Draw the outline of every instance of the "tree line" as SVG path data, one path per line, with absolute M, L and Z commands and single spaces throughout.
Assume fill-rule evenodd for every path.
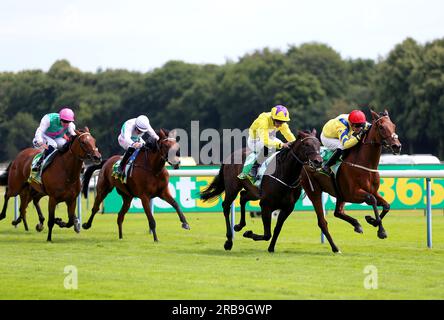
M 145 73 L 118 69 L 98 70 L 94 73 L 81 71 L 66 60 L 56 61 L 47 72 L 39 70 L 27 70 L 15 73 L 0 72 L 0 139 L 3 151 L 0 155 L 0 161 L 12 160 L 21 149 L 30 147 L 36 129 L 42 116 L 50 112 L 57 112 L 63 106 L 70 106 L 76 112 L 76 124 L 79 129 L 87 125 L 95 137 L 100 150 L 105 157 L 123 152 L 116 141 L 124 120 L 146 113 L 154 128 L 181 128 L 189 131 L 191 121 L 199 121 L 200 130 L 213 127 L 221 132 L 225 128 L 246 129 L 259 113 L 270 110 L 275 104 L 283 104 L 289 108 L 292 120 L 290 125 L 293 130 L 317 128 L 319 134 L 324 123 L 336 115 L 360 108 L 369 116 L 369 106 L 377 111 L 388 110 L 392 119 L 397 125 L 397 132 L 403 145 L 403 153 L 430 153 L 444 159 L 444 49 L 444 37 L 422 45 L 410 37 L 392 49 L 387 56 L 376 61 L 369 59 L 344 59 L 333 48 L 321 43 L 306 43 L 299 46 L 291 46 L 285 51 L 264 48 L 244 55 L 236 61 L 227 61 L 224 65 L 202 64 L 192 64 L 181 61 L 170 61 L 160 67 Z

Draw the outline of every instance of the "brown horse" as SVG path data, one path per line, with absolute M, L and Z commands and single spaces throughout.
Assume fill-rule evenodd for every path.
M 88 127 L 83 130 L 76 131 L 76 135 L 69 140 L 61 151 L 60 149 L 47 169 L 43 171 L 41 179 L 42 184 L 39 184 L 34 181 L 28 182 L 30 174 L 32 159 L 41 151 L 33 148 L 28 148 L 20 152 L 9 166 L 6 174 L 8 178 L 0 179 L 7 184 L 5 195 L 5 202 L 0 217 L 2 220 L 5 216 L 9 198 L 19 195 L 21 199 L 20 208 L 20 218 L 14 223 L 19 223 L 22 219 L 27 230 L 26 215 L 26 208 L 32 199 L 38 210 L 41 225 L 43 218 L 38 206 L 38 202 L 41 197 L 48 195 L 49 199 L 48 209 L 49 213 L 48 220 L 48 234 L 47 241 L 52 241 L 52 229 L 55 224 L 68 228 L 74 225 L 74 230 L 79 233 L 80 225 L 75 215 L 76 201 L 81 189 L 80 178 L 81 171 L 84 160 L 101 161 L 101 156 L 96 146 L 94 137 L 90 133 Z M 63 222 L 60 218 L 55 218 L 55 211 L 56 205 L 61 202 L 65 202 L 68 208 L 68 223 Z M 38 225 L 37 229 L 43 227 Z
M 383 146 L 390 148 L 394 154 L 400 154 L 401 144 L 395 131 L 396 127 L 390 118 L 387 110 L 379 114 L 371 110 L 372 118 L 372 125 L 361 143 L 351 149 L 344 155 L 342 163 L 336 176 L 336 182 L 337 188 L 335 188 L 333 178 L 312 170 L 305 170 L 301 177 L 301 183 L 307 195 L 312 202 L 316 212 L 319 226 L 329 242 L 333 252 L 339 251 L 328 231 L 327 223 L 324 217 L 322 202 L 322 192 L 326 192 L 337 198 L 334 216 L 353 224 L 355 232 L 362 233 L 362 227 L 356 219 L 345 214 L 344 209 L 345 202 L 356 203 L 366 203 L 374 209 L 375 218 L 366 215 L 366 221 L 378 229 L 378 237 L 383 239 L 387 237 L 381 221 L 390 209 L 390 205 L 384 200 L 378 192 L 380 181 L 380 177 L 377 169 Z M 380 216 L 377 206 L 382 206 L 383 210 Z M 339 194 L 334 190 L 339 190 Z
M 134 161 L 132 172 L 127 179 L 127 183 L 123 183 L 112 175 L 114 165 L 122 156 L 116 155 L 103 162 L 99 165 L 89 167 L 85 172 L 83 180 L 83 192 L 86 198 L 90 178 L 95 170 L 101 169 L 97 184 L 97 193 L 91 215 L 88 221 L 81 226 L 85 229 L 89 229 L 93 221 L 95 214 L 99 211 L 100 205 L 107 195 L 116 187 L 117 191 L 121 196 L 123 200 L 123 204 L 118 214 L 117 222 L 119 234 L 119 238 L 122 239 L 122 226 L 125 214 L 129 209 L 133 198 L 138 197 L 141 201 L 148 220 L 150 232 L 153 234 L 154 241 L 158 241 L 156 230 L 156 223 L 150 208 L 150 200 L 155 197 L 159 197 L 167 202 L 175 208 L 184 229 L 190 229 L 185 217 L 182 211 L 177 203 L 171 195 L 168 188 L 169 180 L 169 174 L 165 166 L 166 162 L 170 163 L 176 170 L 181 162 L 177 156 L 179 145 L 174 137 L 174 132 L 169 133 L 168 130 L 162 129 L 158 131 L 159 139 L 155 144 L 154 149 L 144 145 Z
M 268 249 L 272 253 L 283 224 L 292 211 L 301 193 L 300 174 L 304 164 L 308 164 L 311 168 L 317 168 L 323 163 L 320 154 L 320 143 L 316 136 L 316 129 L 309 133 L 299 131 L 296 140 L 290 144 L 290 148 L 281 150 L 276 156 L 275 166 L 268 167 L 264 174 L 261 184 L 260 191 L 247 180 L 241 180 L 237 177 L 242 170 L 242 164 L 236 164 L 234 160 L 237 156 L 236 152 L 231 155 L 231 161 L 223 163 L 219 173 L 205 190 L 200 193 L 201 200 L 207 201 L 225 192 L 225 197 L 222 204 L 226 223 L 226 235 L 227 239 L 224 245 L 225 250 L 231 250 L 233 244 L 232 240 L 233 236 L 230 223 L 230 207 L 240 191 L 241 220 L 239 224 L 235 225 L 234 230 L 238 232 L 246 225 L 245 216 L 245 206 L 248 201 L 260 199 L 261 213 L 264 230 L 264 235 L 257 235 L 250 231 L 244 232 L 244 237 L 250 238 L 256 241 L 261 240 L 269 241 L 271 237 L 271 217 L 274 210 L 281 210 L 273 233 L 273 237 Z M 242 149 L 242 160 L 244 163 L 246 156 L 246 149 Z M 244 187 L 246 190 L 241 191 Z

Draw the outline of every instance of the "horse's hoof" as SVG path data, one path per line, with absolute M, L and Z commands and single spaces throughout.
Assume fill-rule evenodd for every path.
M 44 225 L 42 224 L 37 224 L 36 227 L 36 231 L 40 232 L 43 231 L 44 227 Z
M 274 248 L 270 247 L 268 248 L 268 252 L 273 253 L 274 253 L 275 249 L 274 251 Z
M 6 216 L 7 215 L 0 215 L 0 220 L 3 220 Z
M 83 229 L 87 230 L 92 226 L 86 223 L 83 223 L 82 226 Z
M 333 252 L 336 254 L 341 255 L 342 253 L 339 249 L 337 252 Z
M 183 229 L 190 230 L 190 227 L 188 223 L 182 223 L 182 227 Z
M 246 231 L 243 235 L 243 237 L 248 238 L 252 238 L 253 234 L 254 233 L 250 230 L 248 231 Z
M 363 234 L 363 230 L 361 225 L 357 225 L 359 226 L 355 226 L 354 231 L 357 233 Z
M 245 225 L 237 224 L 234 226 L 234 231 L 238 232 L 242 230 L 244 226 Z
M 376 221 L 377 220 L 370 216 L 365 216 L 366 221 L 371 225 L 375 227 L 379 226 L 378 225 Z
M 381 230 L 383 231 L 378 231 L 378 238 L 383 239 L 387 238 L 387 234 L 386 234 L 385 230 Z
M 224 249 L 227 251 L 231 250 L 233 245 L 233 242 L 231 241 L 226 241 L 224 245 Z
M 14 226 L 17 226 L 20 222 L 21 221 L 15 220 L 14 220 L 10 223 Z

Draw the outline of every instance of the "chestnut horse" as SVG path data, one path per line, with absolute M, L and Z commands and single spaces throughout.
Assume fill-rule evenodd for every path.
M 334 216 L 349 222 L 357 233 L 363 233 L 362 227 L 356 219 L 345 214 L 344 209 L 345 202 L 354 203 L 365 203 L 372 206 L 375 217 L 366 216 L 367 222 L 375 227 L 378 227 L 378 237 L 384 240 L 387 236 L 381 221 L 391 208 L 378 192 L 380 181 L 380 176 L 377 170 L 383 146 L 391 149 L 394 154 L 399 154 L 401 150 L 401 144 L 395 131 L 396 127 L 390 118 L 387 110 L 379 114 L 371 110 L 372 118 L 371 127 L 361 142 L 344 154 L 343 159 L 336 176 L 336 184 L 340 194 L 336 194 L 332 178 L 322 173 L 311 170 L 305 170 L 301 177 L 301 183 L 307 195 L 312 202 L 318 218 L 318 223 L 322 231 L 328 240 L 333 252 L 339 252 L 338 248 L 334 243 L 329 233 L 322 206 L 322 192 L 326 192 L 337 198 Z M 377 206 L 382 206 L 383 212 L 379 215 Z
M 302 188 L 300 184 L 300 174 L 304 164 L 308 164 L 313 168 L 319 167 L 322 163 L 322 159 L 320 155 L 320 142 L 316 137 L 316 129 L 308 133 L 299 131 L 296 140 L 291 143 L 289 148 L 281 150 L 276 156 L 275 166 L 268 167 L 261 182 L 260 191 L 248 181 L 237 178 L 242 170 L 242 164 L 235 163 L 237 151 L 231 155 L 231 161 L 222 165 L 219 173 L 207 188 L 200 193 L 201 200 L 207 201 L 225 192 L 225 197 L 222 204 L 226 223 L 226 235 L 227 239 L 224 245 L 225 250 L 231 250 L 233 244 L 232 240 L 233 236 L 230 223 L 230 207 L 240 191 L 241 220 L 239 224 L 235 225 L 234 229 L 237 233 L 246 225 L 245 218 L 245 206 L 248 201 L 260 199 L 261 215 L 265 234 L 259 236 L 251 231 L 246 231 L 243 236 L 257 241 L 262 240 L 268 241 L 271 237 L 271 217 L 273 211 L 280 210 L 268 251 L 274 253 L 274 247 L 283 224 L 294 208 L 295 203 L 299 199 Z M 246 157 L 246 149 L 242 149 L 242 162 Z M 244 187 L 246 190 L 241 191 Z
M 153 149 L 146 145 L 141 148 L 139 153 L 134 161 L 132 172 L 127 178 L 126 184 L 113 176 L 113 166 L 122 156 L 116 155 L 103 162 L 99 165 L 89 167 L 85 172 L 83 180 L 83 192 L 85 197 L 87 196 L 89 180 L 95 170 L 101 169 L 96 187 L 97 193 L 89 220 L 81 226 L 85 229 L 89 229 L 93 221 L 95 214 L 100 210 L 100 205 L 108 194 L 116 187 L 117 191 L 123 199 L 123 204 L 118 214 L 117 222 L 119 234 L 119 238 L 122 239 L 122 226 L 125 214 L 129 209 L 133 198 L 138 197 L 141 201 L 148 220 L 150 230 L 153 235 L 154 241 L 158 241 L 156 230 L 156 223 L 150 208 L 150 200 L 155 197 L 159 197 L 167 202 L 175 208 L 184 229 L 190 229 L 185 217 L 182 211 L 177 203 L 171 195 L 168 187 L 169 181 L 169 174 L 165 166 L 166 162 L 170 163 L 176 170 L 181 162 L 177 156 L 179 145 L 174 137 L 175 133 L 164 129 L 158 131 L 159 138 Z
M 80 232 L 80 225 L 75 215 L 76 201 L 81 189 L 80 178 L 81 171 L 84 160 L 90 160 L 96 162 L 101 162 L 101 156 L 96 145 L 94 137 L 90 133 L 88 127 L 83 130 L 76 130 L 76 135 L 70 138 L 70 140 L 62 149 L 58 151 L 53 160 L 46 170 L 43 171 L 41 178 L 42 184 L 39 184 L 34 181 L 28 182 L 30 174 L 32 159 L 41 151 L 38 149 L 28 148 L 20 152 L 8 167 L 6 175 L 1 181 L 7 186 L 4 198 L 5 202 L 0 216 L 0 220 L 6 216 L 6 211 L 9 198 L 19 195 L 21 199 L 20 208 L 20 217 L 14 224 L 18 224 L 22 219 L 27 230 L 26 215 L 26 209 L 30 201 L 33 200 L 39 214 L 40 220 L 40 225 L 37 225 L 37 229 L 42 228 L 43 217 L 38 206 L 38 202 L 41 197 L 48 195 L 49 199 L 48 209 L 49 213 L 48 218 L 48 232 L 47 241 L 52 241 L 52 229 L 55 224 L 68 228 L 74 225 L 74 231 Z M 65 202 L 68 208 L 68 223 L 63 222 L 60 218 L 55 218 L 55 213 L 56 205 L 61 202 Z

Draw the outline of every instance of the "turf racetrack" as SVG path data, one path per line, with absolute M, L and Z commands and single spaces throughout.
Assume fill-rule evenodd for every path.
M 25 232 L 22 223 L 17 229 L 11 225 L 13 201 L 11 201 L 6 219 L 0 222 L 0 299 L 200 299 L 382 299 L 444 299 L 444 216 L 442 210 L 434 210 L 433 223 L 433 249 L 426 248 L 426 222 L 423 211 L 408 212 L 392 211 L 383 221 L 389 237 L 383 241 L 377 238 L 375 229 L 365 222 L 364 215 L 370 213 L 350 211 L 351 215 L 359 219 L 364 229 L 364 234 L 357 234 L 349 224 L 330 215 L 327 217 L 331 234 L 343 254 L 337 255 L 332 253 L 328 244 L 320 244 L 320 232 L 313 212 L 292 213 L 284 226 L 273 254 L 267 252 L 268 242 L 255 242 L 236 233 L 232 251 L 224 251 L 225 225 L 222 213 L 186 214 L 191 230 L 182 230 L 177 214 L 155 214 L 159 243 L 154 243 L 148 231 L 146 216 L 142 214 L 127 214 L 123 227 L 124 240 L 118 240 L 115 214 L 97 215 L 92 227 L 77 234 L 72 229 L 61 229 L 56 225 L 53 230 L 53 243 L 46 243 L 47 225 L 42 233 L 37 233 L 34 227 L 38 219 L 32 205 L 28 213 L 29 232 Z M 248 217 L 246 231 L 263 232 L 261 219 Z M 373 285 L 377 283 L 377 289 L 365 289 L 370 269 Z M 60 205 L 56 215 L 66 220 L 66 205 Z M 73 270 L 77 270 L 77 289 L 67 289 L 75 283 Z M 46 216 L 47 205 L 43 198 L 42 207 Z M 89 215 L 84 204 L 83 221 Z

